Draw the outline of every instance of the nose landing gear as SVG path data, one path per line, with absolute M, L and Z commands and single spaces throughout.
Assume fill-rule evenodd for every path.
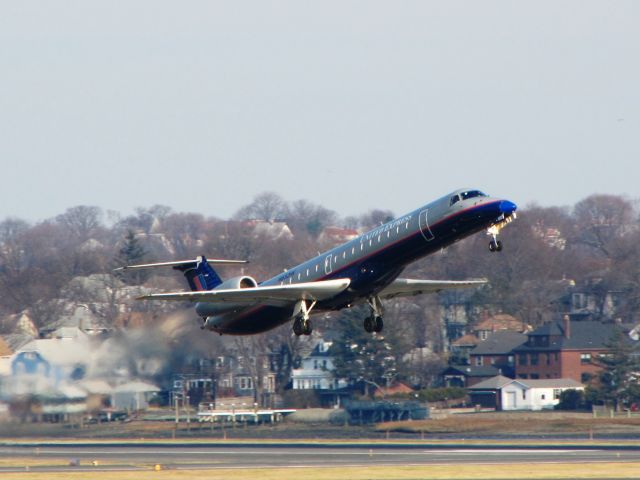
M 489 242 L 489 250 L 492 252 L 498 252 L 502 251 L 503 247 L 502 241 L 494 239 Z
M 503 245 L 501 241 L 497 239 L 500 230 L 513 221 L 516 217 L 515 211 L 510 215 L 505 217 L 503 214 L 496 223 L 487 229 L 487 234 L 493 238 L 489 243 L 489 250 L 492 252 L 498 252 L 502 251 Z

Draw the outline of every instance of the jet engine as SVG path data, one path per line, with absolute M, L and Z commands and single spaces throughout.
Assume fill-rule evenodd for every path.
M 237 289 L 248 288 L 252 288 L 257 287 L 257 283 L 255 279 L 251 277 L 247 276 L 240 276 L 231 278 L 218 285 L 214 290 Z

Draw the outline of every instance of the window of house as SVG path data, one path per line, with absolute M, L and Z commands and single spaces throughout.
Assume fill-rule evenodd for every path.
M 592 358 L 591 353 L 581 353 L 580 358 L 581 364 L 590 364 L 592 360 Z
M 539 362 L 539 354 L 537 353 L 532 353 L 530 356 L 530 362 L 532 366 L 537 366 Z
M 593 377 L 594 376 L 590 373 L 582 373 L 581 376 L 581 383 L 589 383 Z
M 485 330 L 482 330 L 478 333 L 480 333 L 480 339 L 482 340 L 486 340 L 488 337 L 489 332 Z
M 546 396 L 545 394 L 541 394 L 541 400 L 545 400 Z
M 526 390 L 522 390 L 522 396 L 523 400 L 526 400 Z
M 527 366 L 528 362 L 527 361 L 527 355 L 525 354 L 521 354 L 519 355 L 518 364 L 521 366 Z
M 318 369 L 318 361 L 316 360 L 314 360 L 313 364 L 313 368 L 316 369 Z
M 478 366 L 482 366 L 483 362 L 482 361 L 482 357 L 478 356 L 476 357 L 475 358 L 475 365 Z
M 582 293 L 576 293 L 572 294 L 572 305 L 574 310 L 579 310 L 586 309 L 588 305 L 588 299 L 586 294 Z
M 539 374 L 534 374 L 536 373 L 530 375 L 530 379 L 534 380 L 535 379 L 539 379 Z
M 509 355 L 507 359 L 509 365 L 513 365 L 515 361 L 515 359 L 513 355 Z
M 560 389 L 554 389 L 553 391 L 554 399 L 556 400 L 560 399 L 561 394 L 562 390 Z

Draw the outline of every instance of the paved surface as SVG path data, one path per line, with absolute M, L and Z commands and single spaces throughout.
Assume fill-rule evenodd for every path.
M 173 469 L 300 467 L 378 466 L 389 465 L 452 465 L 464 463 L 474 464 L 545 463 L 634 462 L 640 462 L 640 448 L 586 447 L 567 448 L 555 447 L 515 447 L 511 448 L 495 447 L 453 447 L 415 445 L 407 446 L 301 446 L 282 444 L 272 446 L 203 444 L 199 445 L 102 445 L 98 444 L 82 445 L 65 445 L 49 443 L 37 445 L 0 445 L 0 459 L 16 458 L 15 466 L 0 467 L 0 472 L 26 471 L 19 458 L 35 459 L 46 465 L 29 467 L 31 471 L 128 470 L 148 470 L 157 464 Z M 80 465 L 68 466 L 73 461 Z M 91 464 L 97 460 L 97 467 Z

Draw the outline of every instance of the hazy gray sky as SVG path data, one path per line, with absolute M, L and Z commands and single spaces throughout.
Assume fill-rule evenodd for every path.
M 262 191 L 275 191 L 288 200 L 306 198 L 348 216 L 379 206 L 400 214 L 461 186 L 476 186 L 520 204 L 571 205 L 594 192 L 640 196 L 640 2 L 632 1 L 299 1 L 17 1 L 0 2 L 0 220 L 10 215 L 36 221 L 58 214 L 71 206 L 85 204 L 130 213 L 135 206 L 166 205 L 178 210 L 228 217 Z

